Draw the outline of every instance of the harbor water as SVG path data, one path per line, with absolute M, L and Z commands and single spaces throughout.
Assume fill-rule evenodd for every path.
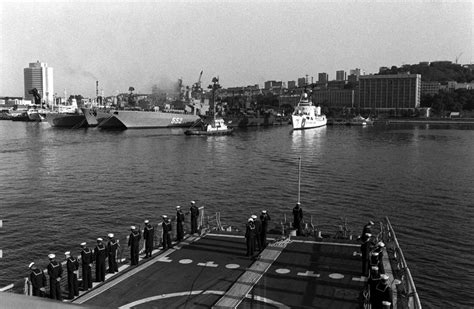
M 51 128 L 47 123 L 0 121 L 0 219 L 4 221 L 0 233 L 0 249 L 4 250 L 0 263 L 0 286 L 6 285 L 28 275 L 28 264 L 33 261 L 41 267 L 47 266 L 47 254 L 53 252 L 61 259 L 66 250 L 78 255 L 80 242 L 87 241 L 91 247 L 96 238 L 112 233 L 126 236 L 130 225 L 143 225 L 144 218 L 158 224 L 162 214 L 175 215 L 175 206 L 180 205 L 187 209 L 192 199 L 208 213 L 220 211 L 222 223 L 242 228 L 250 215 L 267 209 L 275 225 L 285 214 L 289 216 L 298 196 L 298 158 L 301 157 L 301 201 L 306 221 L 311 217 L 315 225 L 331 223 L 337 225 L 341 218 L 346 218 L 351 229 L 358 234 L 369 219 L 390 218 L 415 281 L 423 306 L 427 308 L 472 308 L 474 304 L 472 289 L 474 285 L 474 127 L 437 125 L 378 125 L 367 127 L 331 126 L 303 131 L 292 131 L 290 126 L 236 130 L 233 136 L 190 137 L 184 135 L 182 129 L 163 129 L 104 131 L 96 128 L 75 130 Z

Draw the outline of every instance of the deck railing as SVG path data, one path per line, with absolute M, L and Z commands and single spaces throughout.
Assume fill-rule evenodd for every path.
M 400 247 L 394 231 L 387 216 L 382 229 L 382 238 L 387 245 L 387 252 L 390 258 L 392 268 L 392 272 L 396 284 L 397 308 L 421 309 L 422 307 L 411 273 L 407 264 L 401 248 Z

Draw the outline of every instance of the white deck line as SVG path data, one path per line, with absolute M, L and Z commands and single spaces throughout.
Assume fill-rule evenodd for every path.
M 261 254 L 259 260 L 253 263 L 251 267 L 239 278 L 225 294 L 225 295 L 218 300 L 212 308 L 235 308 L 246 298 L 249 293 L 267 271 L 273 263 L 279 256 L 286 246 L 287 246 L 288 242 L 284 242 L 277 246 L 268 245 Z

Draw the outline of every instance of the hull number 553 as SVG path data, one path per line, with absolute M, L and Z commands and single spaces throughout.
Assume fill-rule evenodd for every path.
M 181 124 L 183 120 L 184 119 L 177 117 L 175 117 L 171 119 L 171 124 Z

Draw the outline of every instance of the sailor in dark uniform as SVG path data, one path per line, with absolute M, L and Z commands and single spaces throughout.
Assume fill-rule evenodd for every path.
M 35 296 L 44 297 L 45 295 L 46 277 L 43 271 L 44 270 L 39 269 L 34 262 L 33 262 L 29 264 L 29 268 L 31 271 L 29 279 L 31 283 L 33 296 Z
M 385 273 L 383 262 L 383 250 L 385 246 L 385 244 L 381 241 L 374 246 L 373 252 L 378 252 L 378 263 L 377 265 L 380 271 L 380 273 Z
M 155 233 L 154 228 L 149 222 L 149 220 L 145 220 L 144 223 L 145 223 L 145 227 L 143 231 L 143 236 L 145 244 L 145 258 L 151 257 L 152 255 L 153 248 L 154 236 Z
M 177 241 L 179 242 L 183 240 L 184 236 L 184 226 L 185 216 L 180 206 L 176 206 L 177 214 L 176 212 L 177 228 L 176 226 L 177 232 L 176 230 L 177 236 Z
M 119 245 L 119 241 L 114 239 L 114 234 L 109 232 L 108 236 L 109 240 L 107 244 L 107 248 L 108 268 L 108 273 L 113 273 L 118 272 L 117 257 L 117 252 Z
M 198 233 L 198 226 L 197 221 L 199 214 L 199 210 L 195 203 L 195 201 L 191 201 L 190 214 L 191 212 L 191 234 Z
M 372 298 L 375 293 L 375 289 L 377 285 L 380 281 L 381 280 L 379 270 L 377 266 L 373 266 L 371 269 L 367 282 L 370 292 L 370 295 Z
M 260 236 L 261 240 L 261 244 L 263 248 L 265 248 L 267 243 L 267 238 L 266 240 L 267 235 L 268 223 L 271 219 L 268 213 L 267 214 L 267 210 L 262 210 L 262 212 L 260 216 L 260 220 L 262 225 L 261 235 Z
M 167 216 L 168 215 L 164 215 L 162 216 L 163 220 L 162 224 L 163 236 L 163 250 L 165 250 L 171 248 L 172 248 L 171 235 L 172 228 L 170 220 Z
M 81 251 L 82 273 L 82 286 L 83 290 L 87 290 L 91 288 L 92 288 L 92 278 L 91 271 L 93 259 L 93 254 L 91 249 L 90 249 L 86 246 L 86 242 L 84 242 L 80 244 L 82 249 Z
M 138 265 L 139 257 L 139 244 L 141 237 L 140 231 L 134 226 L 131 226 L 131 232 L 129 236 L 128 245 L 130 248 L 130 252 L 131 256 L 130 261 L 131 259 L 131 265 Z
M 297 236 L 301 236 L 302 234 L 302 225 L 303 213 L 300 202 L 297 202 L 295 207 L 293 209 L 293 218 L 294 216 L 293 226 L 296 230 L 296 234 Z
M 381 279 L 376 286 L 375 289 L 373 297 L 371 297 L 372 308 L 375 309 L 383 309 L 387 308 L 387 303 L 391 304 L 388 307 L 389 309 L 392 302 L 392 290 L 388 283 L 389 276 L 383 273 L 380 277 Z M 385 308 L 384 305 L 384 301 L 385 303 Z
M 259 220 L 258 219 L 256 215 L 251 215 L 251 217 L 253 220 L 255 226 L 256 236 L 255 238 L 256 248 L 259 252 L 260 251 L 263 249 L 261 243 L 261 234 L 262 230 L 261 221 Z
M 367 268 L 369 264 L 369 256 L 371 247 L 371 243 L 370 240 L 371 234 L 367 233 L 366 232 L 363 239 L 365 240 L 361 245 L 361 249 L 362 269 L 362 275 L 365 276 L 367 275 Z
M 246 256 L 248 256 L 253 259 L 255 248 L 255 244 L 257 233 L 256 234 L 256 229 L 253 218 L 249 218 L 246 227 L 246 231 L 245 235 L 247 248 Z
M 66 260 L 67 272 L 68 280 L 67 278 L 68 286 L 68 298 L 73 300 L 74 296 L 79 296 L 78 289 L 78 283 L 77 279 L 78 273 L 79 263 L 76 258 L 72 257 L 70 252 L 68 250 L 66 253 L 65 251 Z
M 104 282 L 105 280 L 106 267 L 105 262 L 107 255 L 107 250 L 104 244 L 103 243 L 103 239 L 101 238 L 97 238 L 97 244 L 94 250 L 94 254 L 96 265 L 96 282 Z
M 62 300 L 62 296 L 61 287 L 60 283 L 62 275 L 62 267 L 60 263 L 55 260 L 55 255 L 53 254 L 49 254 L 48 257 L 50 261 L 50 262 L 47 267 L 48 273 L 50 280 L 50 297 L 51 299 Z
M 373 221 L 369 221 L 365 226 L 364 224 L 363 230 L 361 235 L 362 241 L 365 241 L 365 234 L 372 234 L 372 227 L 374 226 L 374 222 Z

